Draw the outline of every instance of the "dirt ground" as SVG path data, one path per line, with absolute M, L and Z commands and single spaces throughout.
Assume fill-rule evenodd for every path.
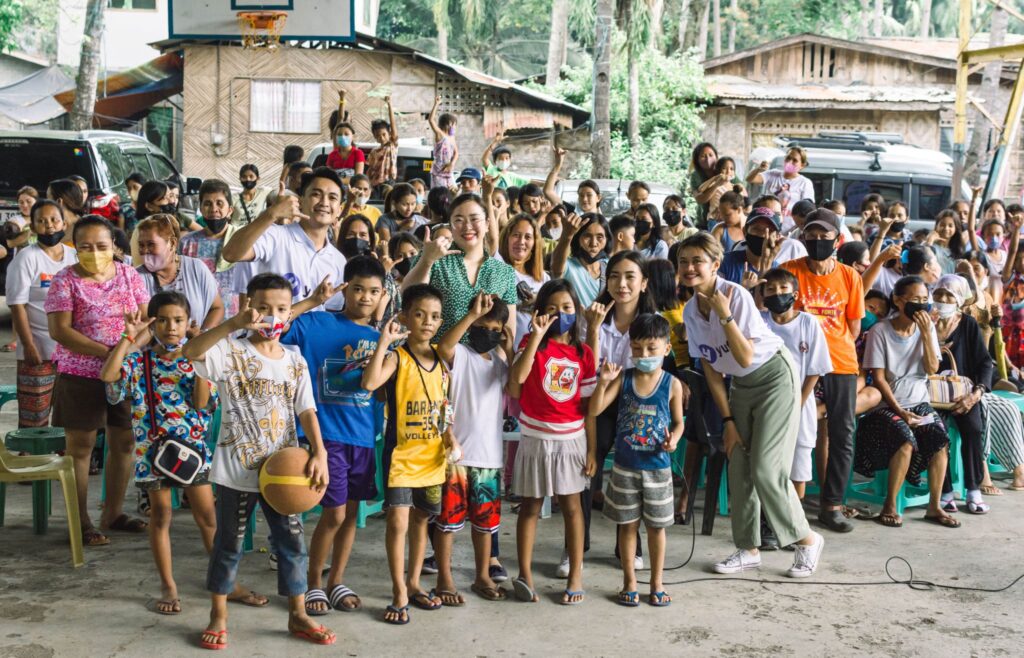
M 275 596 L 264 610 L 231 605 L 228 655 L 468 656 L 512 655 L 597 656 L 678 652 L 698 656 L 1024 656 L 1024 621 L 1020 604 L 1024 583 L 1002 593 L 942 590 L 916 591 L 899 584 L 853 586 L 821 583 L 886 583 L 885 566 L 888 556 L 901 555 L 913 565 L 916 578 L 963 587 L 1000 588 L 1024 572 L 1020 559 L 1024 493 L 1009 492 L 991 500 L 990 515 L 976 518 L 960 512 L 963 528 L 952 530 L 922 522 L 923 509 L 909 509 L 903 529 L 891 529 L 861 521 L 853 534 L 841 536 L 825 531 L 826 543 L 821 570 L 799 585 L 783 576 L 793 557 L 789 552 L 766 553 L 761 571 L 752 576 L 772 582 L 736 582 L 713 577 L 708 567 L 731 551 L 729 520 L 720 516 L 713 537 L 698 536 L 691 564 L 665 573 L 674 602 L 670 608 L 622 608 L 613 602 L 622 578 L 613 554 L 614 525 L 595 514 L 593 544 L 585 563 L 586 602 L 573 608 L 556 604 L 564 583 L 553 577 L 562 546 L 562 523 L 557 514 L 539 524 L 535 571 L 540 603 L 485 602 L 470 593 L 472 555 L 468 530 L 457 537 L 456 578 L 467 599 L 465 607 L 428 612 L 412 608 L 410 625 L 395 628 L 380 621 L 391 594 L 383 543 L 384 523 L 375 518 L 359 533 L 345 582 L 362 596 L 364 609 L 351 613 L 335 612 L 321 619 L 339 635 L 332 647 L 314 647 L 287 636 L 285 599 Z M 84 568 L 71 568 L 62 498 L 56 488 L 49 532 L 42 537 L 32 534 L 31 487 L 12 485 L 7 488 L 6 525 L 0 529 L 0 657 L 198 655 L 197 639 L 207 619 L 208 599 L 203 589 L 207 560 L 188 510 L 177 511 L 172 532 L 182 614 L 171 617 L 152 612 L 160 586 L 144 535 L 113 534 L 110 546 L 88 549 Z M 276 574 L 268 569 L 265 526 L 260 519 L 256 551 L 243 559 L 241 576 L 245 585 L 268 595 L 276 591 Z M 677 526 L 669 530 L 667 567 L 679 566 L 690 552 L 692 528 Z M 515 575 L 514 516 L 505 504 L 501 543 L 505 566 Z M 14 355 L 0 353 L 0 383 L 14 383 Z M 0 411 L 0 432 L 16 427 L 15 404 Z M 100 479 L 91 478 L 90 501 L 97 508 Z M 0 342 L 10 341 L 10 320 L 0 320 Z M 892 564 L 894 577 L 907 578 L 905 566 Z

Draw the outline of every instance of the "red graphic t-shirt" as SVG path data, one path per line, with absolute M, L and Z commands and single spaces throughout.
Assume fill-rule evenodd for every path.
M 586 400 L 592 395 L 596 385 L 596 372 L 593 354 L 588 345 L 582 345 L 580 349 L 550 339 L 536 354 L 533 367 L 522 387 L 520 403 L 522 409 L 520 423 L 523 434 L 540 438 L 565 440 L 577 438 L 583 431 L 586 412 Z M 526 336 L 523 341 L 524 346 L 530 336 Z

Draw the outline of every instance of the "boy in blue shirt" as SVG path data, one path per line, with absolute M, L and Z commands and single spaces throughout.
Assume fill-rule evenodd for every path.
M 631 607 L 639 606 L 634 558 L 639 523 L 642 515 L 647 529 L 651 570 L 649 604 L 658 607 L 669 606 L 671 598 L 661 585 L 666 545 L 666 528 L 674 524 L 673 489 L 670 457 L 683 433 L 683 417 L 682 386 L 679 380 L 663 370 L 663 362 L 670 350 L 668 321 L 659 314 L 645 313 L 638 316 L 629 327 L 631 353 L 634 367 L 626 370 L 607 361 L 602 365 L 596 389 L 591 399 L 588 414 L 595 419 L 616 398 L 619 402 L 612 475 L 604 509 L 607 516 L 618 525 L 618 536 L 623 574 L 623 587 L 618 596 L 618 603 Z
M 376 498 L 375 471 L 376 403 L 371 393 L 361 386 L 363 366 L 376 348 L 379 333 L 369 325 L 383 295 L 385 272 L 379 261 L 365 255 L 348 260 L 344 271 L 345 283 L 335 289 L 326 279 L 310 299 L 296 305 L 298 311 L 321 305 L 338 292 L 344 291 L 345 304 L 343 312 L 316 311 L 298 315 L 281 339 L 282 344 L 297 346 L 310 367 L 318 418 L 324 440 L 330 480 L 321 503 L 322 513 L 310 542 L 307 592 L 305 596 L 306 612 L 313 616 L 325 615 L 330 609 L 351 611 L 361 606 L 361 599 L 341 581 L 354 542 L 360 501 Z M 333 546 L 333 556 L 326 588 L 321 587 L 322 567 Z

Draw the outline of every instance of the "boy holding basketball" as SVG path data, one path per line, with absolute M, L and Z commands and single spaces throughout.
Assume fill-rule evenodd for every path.
M 453 459 L 461 452 L 450 431 L 453 411 L 448 401 L 449 375 L 432 341 L 442 322 L 442 293 L 430 284 L 416 284 L 404 289 L 400 322 L 389 322 L 382 328 L 377 349 L 363 372 L 362 387 L 372 392 L 386 385 L 388 412 L 385 465 L 388 475 L 385 503 L 387 511 L 386 547 L 393 588 L 393 600 L 386 610 L 384 622 L 405 625 L 409 620 L 409 602 L 423 610 L 436 610 L 442 606 L 441 599 L 423 589 L 419 582 L 427 539 L 428 520 L 441 513 L 441 490 L 446 471 L 446 446 L 450 447 Z M 409 537 L 409 562 L 407 574 L 405 568 L 405 541 Z M 405 338 L 405 344 L 391 351 L 387 347 Z
M 361 601 L 354 591 L 343 584 L 344 571 L 354 543 L 360 501 L 377 497 L 375 441 L 379 404 L 361 384 L 363 368 L 376 348 L 379 332 L 369 326 L 384 294 L 385 269 L 378 259 L 368 256 L 357 256 L 347 261 L 344 272 L 345 283 L 336 290 L 327 279 L 318 287 L 312 299 L 295 306 L 321 306 L 340 290 L 344 290 L 345 304 L 343 312 L 316 311 L 299 315 L 282 336 L 282 344 L 298 346 L 307 363 L 314 369 L 313 390 L 317 406 L 317 417 L 324 439 L 330 481 L 321 502 L 322 512 L 310 542 L 307 592 L 305 596 L 306 612 L 314 617 L 327 614 L 330 609 L 348 611 L 360 608 Z M 322 567 L 333 545 L 333 554 L 326 588 L 321 587 Z
M 210 481 L 218 485 L 216 505 L 217 527 L 207 575 L 207 589 L 213 594 L 210 621 L 199 642 L 204 649 L 224 649 L 227 645 L 227 597 L 233 590 L 242 553 L 242 538 L 258 500 L 279 552 L 278 589 L 289 601 L 288 632 L 318 644 L 333 644 L 335 634 L 312 620 L 304 609 L 307 557 L 300 517 L 279 515 L 259 494 L 258 469 L 276 451 L 297 444 L 295 420 L 297 416 L 311 447 L 306 473 L 321 491 L 328 483 L 326 456 L 317 421 L 308 367 L 300 354 L 282 349 L 278 338 L 291 313 L 291 283 L 279 275 L 267 273 L 254 277 L 247 286 L 248 305 L 238 315 L 189 341 L 183 348 L 183 355 L 194 363 L 198 375 L 218 384 L 224 416 L 211 468 Z M 251 332 L 242 340 L 232 337 L 240 331 Z

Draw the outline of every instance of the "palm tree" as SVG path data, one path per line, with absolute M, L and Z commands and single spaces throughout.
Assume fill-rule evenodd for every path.
M 920 0 L 920 36 L 923 40 L 928 38 L 931 21 L 932 5 L 932 0 Z
M 700 16 L 697 44 L 698 55 L 700 60 L 706 59 L 710 12 L 711 0 L 704 0 Z
M 689 19 L 690 7 L 690 0 L 681 0 L 681 4 L 678 27 L 678 47 L 680 51 L 685 51 L 686 47 L 686 36 Z
M 627 133 L 631 148 L 638 148 L 640 139 L 639 120 L 640 113 L 639 90 L 639 59 L 642 53 L 650 47 L 650 8 L 650 0 L 619 0 L 617 15 L 620 28 L 625 34 L 625 48 L 627 57 L 628 97 L 628 118 Z
M 89 0 L 86 10 L 86 15 L 78 75 L 76 79 L 76 93 L 70 116 L 70 125 L 73 130 L 86 130 L 92 127 L 97 91 L 97 83 L 104 25 L 105 9 L 108 0 Z
M 883 0 L 874 0 L 873 24 L 873 36 L 877 38 L 882 36 L 882 27 L 884 11 Z
M 569 0 L 552 0 L 551 21 L 551 27 L 547 60 L 546 75 L 546 87 L 551 88 L 557 85 L 562 67 L 565 63 L 568 35 Z
M 449 15 L 449 0 L 433 0 L 432 10 L 434 21 L 437 31 L 437 35 L 438 57 L 443 60 L 448 60 L 448 31 L 450 26 Z
M 721 0 L 712 0 L 712 8 L 714 28 L 713 35 L 713 56 L 718 57 L 722 54 L 721 9 Z

